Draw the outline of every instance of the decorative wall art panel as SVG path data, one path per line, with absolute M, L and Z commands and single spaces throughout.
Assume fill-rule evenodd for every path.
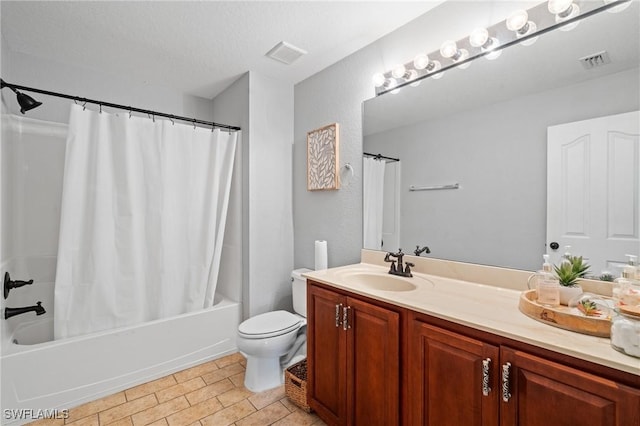
M 330 190 L 339 189 L 339 172 L 338 168 L 339 160 L 339 127 L 338 123 L 334 123 L 307 133 L 307 187 L 309 191 L 320 190 Z

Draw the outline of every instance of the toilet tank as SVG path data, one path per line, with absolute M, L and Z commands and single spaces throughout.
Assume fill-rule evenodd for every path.
M 306 297 L 307 289 L 306 282 L 306 278 L 302 276 L 303 273 L 312 272 L 312 270 L 304 268 L 293 270 L 291 276 L 292 286 L 292 290 L 293 308 L 296 313 L 306 318 L 307 314 L 306 304 L 307 300 Z

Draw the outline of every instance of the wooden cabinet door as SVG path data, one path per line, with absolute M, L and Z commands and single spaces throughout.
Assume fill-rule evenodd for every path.
M 344 424 L 347 417 L 346 362 L 346 333 L 343 329 L 341 319 L 342 309 L 347 299 L 339 294 L 308 284 L 307 299 L 307 313 L 308 327 L 307 331 L 308 363 L 309 404 L 328 424 Z
M 409 357 L 410 380 L 407 405 L 409 412 L 409 420 L 411 425 L 449 426 L 494 426 L 498 425 L 499 393 L 497 375 L 499 351 L 498 347 L 427 324 L 413 317 L 409 325 L 410 350 Z
M 348 375 L 347 385 L 349 424 L 370 426 L 379 425 L 398 425 L 400 414 L 400 336 L 399 332 L 400 320 L 399 313 L 349 297 L 347 303 L 349 328 L 347 332 L 347 369 Z
M 640 426 L 640 391 L 591 374 L 506 347 L 501 347 L 501 365 L 510 364 L 509 389 L 510 399 L 505 401 L 501 398 L 501 426 L 517 425 L 522 426 L 573 426 L 578 425 L 601 426 Z

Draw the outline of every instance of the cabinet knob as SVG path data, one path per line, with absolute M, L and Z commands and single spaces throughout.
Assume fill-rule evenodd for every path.
M 491 358 L 486 358 L 488 359 L 482 360 L 482 392 L 483 396 L 488 396 L 491 391 L 490 384 L 490 370 Z
M 510 387 L 510 373 L 511 363 L 507 362 L 502 365 L 502 398 L 504 402 L 508 402 L 511 398 Z

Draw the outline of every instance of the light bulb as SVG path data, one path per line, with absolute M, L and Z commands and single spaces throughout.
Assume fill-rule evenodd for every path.
M 408 81 L 412 81 L 414 82 L 410 83 L 410 86 L 415 87 L 420 85 L 421 81 L 422 80 L 416 80 L 418 76 L 418 72 L 415 70 L 410 70 L 409 73 Z
M 498 50 L 493 50 L 485 56 L 486 59 L 490 60 L 494 60 L 498 58 L 502 53 L 502 49 Z
M 567 10 L 573 4 L 573 0 L 549 0 L 548 4 L 548 8 L 549 12 L 555 15 L 557 15 Z
M 401 78 L 405 78 L 404 77 L 406 73 L 406 69 L 404 65 L 400 64 L 398 64 L 393 68 L 392 72 L 392 76 L 397 79 Z
M 459 49 L 458 52 L 457 59 L 454 61 L 459 62 L 466 60 L 469 56 L 469 52 L 465 49 Z M 467 69 L 471 64 L 471 62 L 467 62 L 458 66 L 462 69 Z
M 571 4 L 569 9 L 561 13 L 556 15 L 555 20 L 558 24 L 578 16 L 580 12 L 580 8 L 575 4 Z M 577 27 L 580 22 L 578 21 L 572 23 L 564 25 L 558 28 L 562 31 L 568 31 L 572 30 Z
M 393 89 L 398 85 L 397 80 L 393 78 L 390 78 L 386 80 L 383 87 L 384 87 L 384 90 L 388 90 L 386 91 Z
M 425 69 L 429 64 L 429 59 L 427 55 L 425 54 L 417 54 L 413 62 L 415 69 L 420 70 Z
M 474 47 L 481 47 L 489 40 L 489 35 L 488 31 L 484 28 L 476 28 L 470 35 L 469 39 L 469 43 Z
M 517 31 L 523 28 L 528 22 L 528 13 L 524 10 L 518 10 L 509 16 L 506 21 L 506 27 L 511 31 Z
M 375 86 L 376 87 L 380 87 L 384 85 L 386 79 L 382 73 L 375 73 L 372 78 L 372 81 Z
M 438 72 L 442 67 L 440 62 L 436 60 L 430 62 L 429 75 L 434 79 L 439 79 L 444 76 L 444 72 Z
M 441 46 L 440 51 L 441 55 L 445 58 L 452 58 L 458 51 L 455 41 L 450 40 L 446 40 Z
M 626 9 L 630 6 L 631 2 L 632 1 L 625 1 L 620 4 L 621 5 L 610 7 L 612 8 L 607 9 L 608 12 L 613 13 L 618 13 Z M 604 0 L 604 3 L 607 5 L 611 3 L 616 2 L 616 0 Z
M 532 21 L 528 21 L 527 24 L 527 29 L 524 33 L 520 31 L 516 32 L 516 37 L 519 38 L 535 33 L 537 30 L 537 25 Z M 527 46 L 534 44 L 538 39 L 538 36 L 522 41 L 521 44 Z

